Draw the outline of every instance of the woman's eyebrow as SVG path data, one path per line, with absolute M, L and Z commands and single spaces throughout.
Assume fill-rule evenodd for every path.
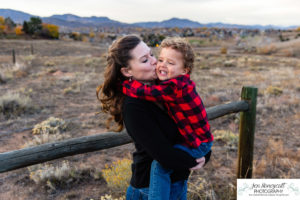
M 145 57 L 147 57 L 147 54 L 142 56 L 138 59 L 140 60 L 144 58 Z

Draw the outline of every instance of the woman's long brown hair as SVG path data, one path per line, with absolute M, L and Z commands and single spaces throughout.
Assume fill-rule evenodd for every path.
M 115 41 L 111 45 L 108 50 L 107 60 L 107 64 L 104 73 L 104 81 L 102 85 L 98 86 L 96 93 L 98 99 L 101 103 L 101 107 L 103 112 L 111 114 L 112 118 L 118 125 L 117 131 L 121 131 L 123 128 L 123 122 L 122 107 L 125 95 L 122 92 L 122 82 L 126 79 L 121 72 L 121 67 L 128 67 L 128 62 L 132 58 L 130 52 L 142 41 L 139 37 L 135 35 L 128 35 L 120 38 Z M 111 120 L 107 120 L 108 127 Z

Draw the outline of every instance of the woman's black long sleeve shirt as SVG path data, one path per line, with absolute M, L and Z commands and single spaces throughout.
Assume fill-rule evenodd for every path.
M 131 136 L 135 144 L 136 150 L 133 154 L 132 175 L 130 184 L 134 187 L 138 188 L 149 187 L 151 163 L 152 163 L 153 159 L 157 160 L 163 167 L 174 170 L 171 176 L 171 181 L 174 182 L 187 179 L 190 173 L 189 169 L 197 165 L 197 163 L 195 159 L 187 153 L 173 147 L 174 144 L 183 143 L 183 138 L 178 131 L 178 129 L 174 121 L 161 109 L 158 106 L 151 102 L 139 99 L 129 97 L 125 97 L 123 105 L 123 115 L 125 126 L 129 135 Z M 208 161 L 210 154 L 206 156 L 206 161 Z

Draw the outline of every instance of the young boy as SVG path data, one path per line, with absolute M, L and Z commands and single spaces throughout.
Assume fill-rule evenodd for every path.
M 123 93 L 134 98 L 139 98 L 151 101 L 161 102 L 167 109 L 168 113 L 177 124 L 180 134 L 183 136 L 185 143 L 175 145 L 175 147 L 185 151 L 196 158 L 201 158 L 209 152 L 212 146 L 213 136 L 210 131 L 210 126 L 208 122 L 207 115 L 201 99 L 196 91 L 195 84 L 190 78 L 190 74 L 193 68 L 194 56 L 193 50 L 186 40 L 179 38 L 167 38 L 161 42 L 161 51 L 158 60 L 156 71 L 160 83 L 157 85 L 145 85 L 135 80 L 127 80 L 123 82 Z M 154 160 L 151 167 L 149 195 L 149 199 L 169 199 L 169 193 L 171 184 L 170 175 L 173 170 L 164 169 L 158 162 Z

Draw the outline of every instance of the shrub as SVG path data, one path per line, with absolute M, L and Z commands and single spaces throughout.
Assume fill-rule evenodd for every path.
M 125 197 L 115 198 L 114 199 L 111 195 L 105 194 L 105 195 L 100 197 L 100 200 L 125 200 Z
M 67 123 L 63 120 L 59 118 L 51 117 L 46 120 L 40 123 L 35 125 L 32 131 L 33 134 L 36 135 L 41 135 L 56 134 L 60 134 L 66 131 L 67 129 Z
M 55 62 L 54 62 L 50 60 L 46 61 L 45 61 L 44 65 L 48 67 L 51 67 L 56 65 Z
M 193 172 L 192 170 L 190 181 L 189 179 L 188 184 L 188 191 L 187 195 L 188 199 L 198 199 L 202 200 L 207 199 L 215 199 L 215 193 L 214 191 L 211 183 L 206 181 L 207 180 L 199 175 L 192 174 Z
M 0 97 L 0 113 L 1 113 L 7 118 L 9 118 L 15 116 L 20 116 L 21 114 L 28 113 L 33 113 L 36 109 L 32 104 L 31 100 L 29 97 L 20 95 L 19 93 L 8 93 Z
M 113 164 L 109 166 L 107 165 L 104 167 L 106 168 L 101 171 L 102 173 L 102 175 L 107 183 L 108 187 L 114 190 L 115 191 L 122 193 L 125 193 L 128 186 L 129 186 L 129 182 L 131 177 L 131 165 L 132 161 L 128 159 L 123 159 L 121 160 L 120 160 L 113 162 Z
M 104 58 L 102 57 L 93 57 L 91 58 L 87 58 L 85 61 L 84 65 L 88 67 L 96 67 L 94 68 L 98 67 L 105 62 Z
M 69 134 L 65 133 L 67 130 L 67 124 L 64 120 L 57 118 L 51 117 L 46 120 L 38 124 L 36 124 L 32 130 L 32 134 L 34 134 L 34 138 L 31 140 L 26 142 L 23 146 L 24 147 L 29 147 L 57 141 L 63 140 L 71 137 Z
M 226 60 L 224 63 L 224 67 L 236 67 L 236 64 L 234 60 Z
M 38 136 L 36 134 L 33 139 L 34 140 L 32 140 L 25 142 L 24 147 L 30 147 L 52 142 L 59 141 L 69 138 L 70 138 L 70 135 L 66 134 L 62 134 L 58 133 L 53 134 L 45 133 L 47 134 L 42 134 Z
M 45 164 L 39 164 L 31 166 L 27 168 L 29 172 L 29 177 L 37 184 L 44 184 L 53 190 L 58 186 L 64 185 L 74 181 L 80 179 L 82 174 L 83 174 L 84 170 L 80 170 L 75 167 L 71 166 L 68 161 L 63 161 L 55 165 L 47 163 Z M 51 117 L 46 120 L 38 124 L 33 128 L 32 133 L 35 134 L 33 140 L 29 141 L 25 143 L 24 147 L 29 147 L 62 140 L 72 137 L 64 132 L 67 130 L 67 125 L 65 121 L 58 118 Z
M 283 93 L 283 89 L 278 87 L 270 86 L 265 90 L 266 93 L 271 95 L 278 96 L 282 94 Z
M 277 50 L 276 46 L 272 45 L 268 45 L 270 46 L 266 46 L 258 47 L 256 50 L 256 51 L 258 54 L 269 55 L 276 52 Z
M 81 177 L 81 171 L 77 169 L 77 168 L 70 165 L 68 161 L 64 161 L 55 166 L 52 165 L 54 164 L 41 164 L 35 165 L 28 167 L 28 170 L 30 174 L 29 177 L 37 184 L 46 184 L 50 189 L 55 190 L 57 186 L 64 184 L 69 183 Z
M 69 37 L 77 41 L 81 41 L 82 39 L 82 35 L 78 32 L 73 32 L 69 34 Z
M 65 88 L 63 91 L 64 94 L 75 94 L 80 93 L 81 89 L 81 88 L 80 84 L 76 83 L 74 83 L 69 87 Z
M 0 84 L 3 84 L 7 82 L 6 77 L 3 76 L 5 75 L 0 74 Z
M 220 52 L 222 54 L 227 54 L 227 47 L 221 47 Z
M 215 141 L 216 140 L 218 140 L 224 142 L 227 146 L 228 149 L 232 149 L 233 150 L 237 149 L 237 146 L 239 138 L 238 134 L 236 134 L 230 131 L 226 130 L 217 130 L 213 133 Z

